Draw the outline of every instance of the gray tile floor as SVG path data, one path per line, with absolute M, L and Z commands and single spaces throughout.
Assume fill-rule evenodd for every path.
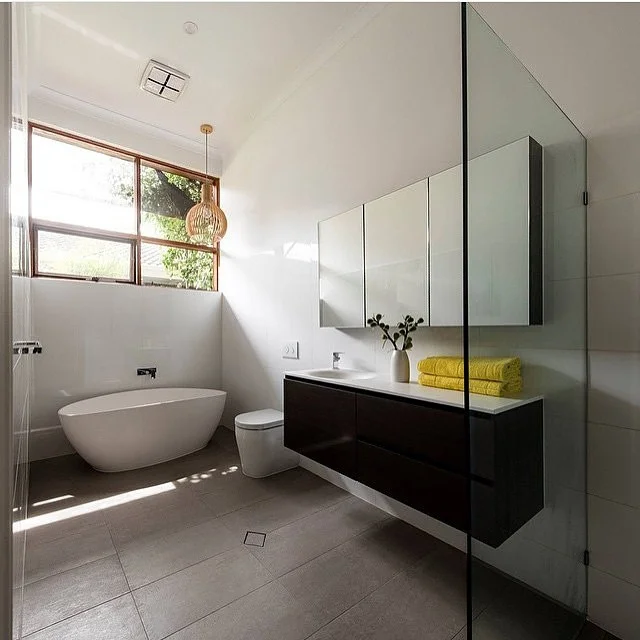
M 27 534 L 24 633 L 31 640 L 281 640 L 414 640 L 462 640 L 466 635 L 465 558 L 462 553 L 299 468 L 259 481 L 243 476 L 232 432 L 220 427 L 208 448 L 184 458 L 138 471 L 116 474 L 96 473 L 76 455 L 34 463 L 31 470 L 30 516 L 41 518 Z M 580 623 L 572 614 L 485 568 L 477 569 L 474 637 L 483 640 L 568 640 L 576 635 Z M 263 547 L 243 544 L 248 530 L 267 534 Z

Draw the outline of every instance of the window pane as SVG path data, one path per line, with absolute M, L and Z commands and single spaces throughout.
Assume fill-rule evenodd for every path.
M 130 233 L 136 233 L 136 216 L 134 204 L 134 162 L 130 159 L 120 158 L 98 150 L 70 142 L 34 129 L 32 141 L 32 216 L 37 219 L 86 227 Z
M 40 275 L 67 275 L 85 277 L 107 278 L 131 281 L 132 277 L 131 269 L 133 244 L 129 242 L 120 242 L 102 239 L 70 235 L 62 233 L 39 230 L 37 234 L 38 241 L 37 252 L 37 270 Z
M 143 284 L 151 284 L 207 290 L 212 290 L 213 261 L 214 254 L 196 250 L 169 247 L 147 243 L 142 243 L 142 278 Z
M 185 242 L 189 241 L 184 222 L 189 209 L 200 201 L 201 181 L 166 171 L 162 171 L 151 166 L 141 165 L 141 197 L 142 203 L 141 234 L 145 236 Z

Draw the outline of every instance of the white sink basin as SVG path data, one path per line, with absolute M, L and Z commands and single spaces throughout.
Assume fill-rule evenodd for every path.
M 322 369 L 320 370 L 315 370 L 307 371 L 306 374 L 313 377 L 328 379 L 352 380 L 367 379 L 371 379 L 377 376 L 375 373 L 357 370 L 343 369 Z

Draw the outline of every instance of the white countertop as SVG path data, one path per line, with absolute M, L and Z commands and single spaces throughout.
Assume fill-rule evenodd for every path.
M 423 386 L 414 381 L 407 383 L 395 383 L 382 376 L 366 379 L 328 379 L 309 375 L 307 370 L 299 371 L 285 371 L 285 376 L 298 378 L 302 380 L 382 393 L 387 395 L 403 397 L 416 400 L 455 407 L 464 408 L 464 394 L 460 391 L 447 390 Z M 524 393 L 514 397 L 495 397 L 470 393 L 470 410 L 491 414 L 498 414 L 540 400 L 543 396 L 529 396 Z

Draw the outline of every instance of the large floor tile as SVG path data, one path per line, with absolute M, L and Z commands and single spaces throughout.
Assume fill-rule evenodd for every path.
M 163 536 L 186 527 L 198 525 L 212 518 L 211 513 L 203 503 L 189 491 L 183 490 L 178 490 L 146 499 L 140 503 L 134 502 L 105 511 L 105 517 L 108 522 L 114 543 L 119 548 L 128 543 L 148 537 Z
M 134 589 L 195 564 L 242 544 L 244 536 L 237 536 L 232 533 L 216 518 L 198 525 L 182 529 L 168 535 L 160 537 L 145 538 L 139 541 L 135 540 L 122 546 L 119 552 L 120 559 L 131 588 Z
M 275 496 L 232 512 L 222 517 L 223 522 L 232 531 L 238 535 L 250 530 L 267 533 L 319 511 L 348 497 L 346 492 L 328 483 L 309 489 L 300 486 L 297 490 L 282 491 Z
M 372 561 L 381 566 L 388 567 L 390 571 L 396 573 L 414 566 L 421 559 L 432 552 L 449 548 L 444 543 L 430 535 L 396 518 L 389 518 L 350 540 L 342 546 L 347 552 L 367 562 Z
M 233 466 L 212 471 L 209 478 L 205 478 L 201 483 L 190 487 L 199 494 L 201 498 L 215 516 L 219 516 L 272 497 L 272 493 L 261 480 L 250 478 L 242 474 L 239 466 Z
M 251 551 L 269 570 L 273 575 L 280 576 L 337 546 L 381 521 L 388 518 L 387 514 L 363 501 L 356 498 L 348 498 L 335 505 L 292 523 L 273 532 L 268 535 L 263 548 L 252 547 Z
M 401 521 L 393 519 L 388 520 L 281 577 L 278 582 L 299 600 L 317 611 L 324 623 L 339 615 L 399 573 L 411 567 L 428 553 L 441 549 L 444 545 L 428 535 Z
M 271 581 L 271 576 L 245 548 L 238 548 L 221 554 L 136 590 L 133 592 L 150 640 L 158 640 L 188 625 Z
M 462 629 L 466 620 L 466 603 L 464 595 L 464 585 L 452 584 L 449 580 L 449 575 L 435 568 L 433 561 L 442 552 L 438 552 L 422 561 L 417 568 L 407 573 L 401 573 L 313 635 L 313 640 L 414 640 L 449 640 Z
M 247 595 L 193 624 L 170 636 L 170 640 L 302 640 L 319 628 L 320 623 L 314 612 L 300 604 L 281 585 L 271 583 Z
M 119 561 L 116 556 L 111 556 L 33 583 L 24 588 L 24 633 L 29 634 L 110 600 L 126 593 L 129 589 Z
M 234 431 L 235 430 L 220 426 L 215 432 L 211 443 L 219 446 L 228 451 L 237 453 L 238 449 Z
M 85 564 L 115 554 L 116 552 L 107 526 L 103 525 L 35 546 L 30 546 L 26 555 L 25 572 L 25 583 L 27 584 L 44 578 Z
M 61 507 L 59 511 L 50 513 L 43 517 L 29 515 L 27 524 L 28 528 L 26 537 L 28 550 L 48 542 L 86 532 L 95 527 L 100 527 L 106 523 L 103 513 L 99 511 L 90 511 L 83 514 L 81 509 L 73 512 L 66 511 Z M 38 524 L 32 527 L 31 524 Z
M 127 594 L 65 620 L 29 636 L 28 640 L 146 640 L 147 638 L 140 618 L 131 595 Z
M 474 622 L 473 629 L 474 640 L 512 640 L 516 637 L 520 640 L 564 640 L 574 637 L 584 622 L 579 616 L 532 592 L 514 583 L 503 594 L 483 611 Z

